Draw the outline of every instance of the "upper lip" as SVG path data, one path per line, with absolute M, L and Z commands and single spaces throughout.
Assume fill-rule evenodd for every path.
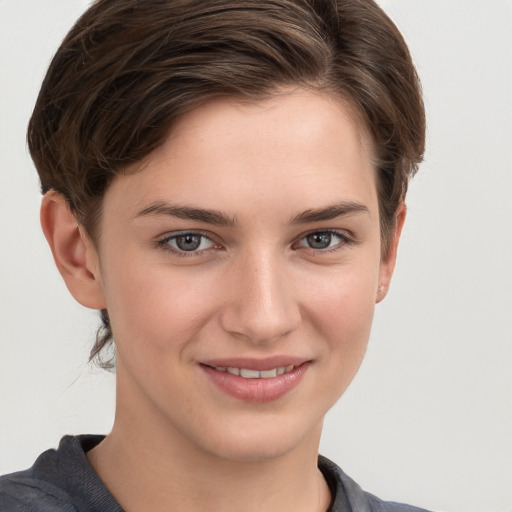
M 291 366 L 299 366 L 304 363 L 310 361 L 308 358 L 282 355 L 279 355 L 266 358 L 258 358 L 244 357 L 215 359 L 200 361 L 201 364 L 212 367 L 224 367 L 241 368 L 260 371 L 270 370 L 275 368 Z

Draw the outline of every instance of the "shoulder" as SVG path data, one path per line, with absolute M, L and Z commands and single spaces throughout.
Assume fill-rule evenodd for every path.
M 3 512 L 76 512 L 77 509 L 74 507 L 68 494 L 52 484 L 34 477 L 31 470 L 27 470 L 0 477 L 0 510 Z
M 39 456 L 32 467 L 26 470 L 5 475 L 0 478 L 0 512 L 77 512 L 83 510 L 93 510 L 89 506 L 87 495 L 91 495 L 93 500 L 98 496 L 109 498 L 108 493 L 101 483 L 86 459 L 85 452 L 90 448 L 102 440 L 103 436 L 65 436 L 60 443 L 58 449 L 51 449 L 44 452 Z M 113 507 L 117 511 L 119 507 Z
M 382 500 L 375 496 L 363 490 L 356 482 L 343 472 L 341 468 L 327 458 L 320 455 L 318 465 L 324 475 L 333 495 L 333 502 L 329 512 L 341 512 L 347 510 L 356 510 L 359 512 L 429 512 L 424 509 L 418 508 L 410 505 Z
M 379 498 L 368 493 L 365 493 L 370 504 L 370 510 L 373 512 L 429 512 L 427 510 L 413 506 L 401 503 L 380 500 Z

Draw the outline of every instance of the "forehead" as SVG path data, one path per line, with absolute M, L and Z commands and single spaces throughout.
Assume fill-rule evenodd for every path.
M 314 91 L 294 88 L 281 90 L 274 94 L 271 98 L 259 101 L 249 101 L 229 97 L 207 102 L 184 116 L 177 122 L 165 143 L 150 156 L 154 163 L 160 156 L 180 155 L 186 153 L 199 155 L 202 150 L 220 152 L 227 147 L 234 152 L 241 148 L 249 161 L 254 161 L 258 158 L 257 148 L 263 149 L 267 152 L 272 151 L 274 156 L 290 157 L 290 150 L 296 150 L 299 145 L 304 151 L 333 152 L 334 145 L 342 144 L 344 154 L 349 158 L 354 156 L 354 151 L 363 151 L 369 156 L 373 156 L 373 147 L 372 140 L 349 101 L 339 97 Z M 255 152 L 249 151 L 250 146 Z
M 341 199 L 372 202 L 376 193 L 373 151 L 371 140 L 346 103 L 332 96 L 300 90 L 284 91 L 266 100 L 255 102 L 242 101 L 231 98 L 220 99 L 204 104 L 181 118 L 162 145 L 149 155 L 134 173 L 116 177 L 105 197 L 116 193 L 128 199 L 127 206 L 135 210 L 143 208 L 145 203 L 158 200 L 185 203 L 190 200 L 199 201 L 204 208 L 218 208 L 221 203 L 237 208 L 245 207 L 249 198 L 253 207 L 264 208 L 277 203 L 294 207 L 296 202 L 302 201 L 306 204 L 317 202 L 335 203 Z M 322 207 L 320 203 L 311 207 Z

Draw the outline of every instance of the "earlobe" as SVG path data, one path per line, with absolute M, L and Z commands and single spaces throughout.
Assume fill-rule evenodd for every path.
M 87 234 L 78 224 L 65 199 L 62 195 L 54 191 L 48 191 L 43 198 L 41 208 L 41 225 L 45 236 L 50 246 L 56 265 L 73 297 L 81 304 L 91 309 L 102 309 L 106 308 L 100 277 L 97 251 Z
M 386 297 L 393 273 L 397 257 L 398 245 L 405 220 L 406 214 L 406 205 L 402 202 L 397 209 L 394 217 L 393 228 L 390 238 L 387 254 L 381 261 L 379 275 L 379 281 L 376 296 L 376 303 L 381 302 Z

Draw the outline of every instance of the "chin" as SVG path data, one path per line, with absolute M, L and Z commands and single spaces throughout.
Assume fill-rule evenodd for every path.
M 217 432 L 209 431 L 208 436 L 202 443 L 204 449 L 214 456 L 228 461 L 239 462 L 259 462 L 276 460 L 296 450 L 300 450 L 304 447 L 314 447 L 317 452 L 323 422 L 315 424 L 313 428 L 307 428 L 304 423 L 295 425 L 291 422 L 271 420 L 270 426 L 265 420 L 254 419 L 252 426 L 237 426 L 233 425 L 229 428 L 220 428 Z
M 292 451 L 294 447 L 293 443 L 286 443 L 279 439 L 273 439 L 270 441 L 267 439 L 253 439 L 251 440 L 233 440 L 220 446 L 216 446 L 209 452 L 217 458 L 232 462 L 253 463 L 276 460 L 284 456 L 288 453 Z

